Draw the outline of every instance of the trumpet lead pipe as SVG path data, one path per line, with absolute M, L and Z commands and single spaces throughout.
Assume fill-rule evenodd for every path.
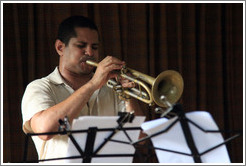
M 95 62 L 90 60 L 88 60 L 85 62 L 89 65 L 96 67 L 98 66 L 98 63 Z

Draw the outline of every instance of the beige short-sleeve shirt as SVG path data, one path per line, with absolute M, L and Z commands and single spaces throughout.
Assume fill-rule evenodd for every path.
M 37 113 L 43 110 L 45 110 L 61 102 L 70 96 L 74 91 L 71 87 L 67 85 L 61 76 L 57 66 L 52 73 L 46 77 L 39 79 L 35 80 L 28 85 L 25 91 L 22 101 L 22 107 L 23 129 L 24 133 L 31 133 L 33 132 L 30 126 L 29 122 L 32 117 Z M 106 116 L 113 116 L 117 115 L 117 113 L 125 108 L 124 104 L 119 100 L 117 96 L 112 89 L 108 88 L 107 86 L 103 86 L 102 88 L 94 92 L 90 99 L 88 103 L 81 111 L 79 116 L 91 115 Z M 67 151 L 67 145 L 68 137 L 63 135 L 58 135 L 47 141 L 43 141 L 37 136 L 33 136 L 32 138 L 34 142 L 40 159 L 48 159 L 53 158 L 64 157 Z

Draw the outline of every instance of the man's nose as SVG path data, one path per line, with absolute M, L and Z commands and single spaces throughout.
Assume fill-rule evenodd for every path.
M 89 46 L 87 46 L 85 52 L 86 50 L 86 54 L 90 56 L 93 56 L 94 54 L 94 53 L 93 49 Z

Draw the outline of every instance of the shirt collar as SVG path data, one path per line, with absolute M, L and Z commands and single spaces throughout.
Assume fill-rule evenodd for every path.
M 58 85 L 61 84 L 65 84 L 65 82 L 60 73 L 58 69 L 58 67 L 56 67 L 54 71 L 46 77 L 53 83 Z

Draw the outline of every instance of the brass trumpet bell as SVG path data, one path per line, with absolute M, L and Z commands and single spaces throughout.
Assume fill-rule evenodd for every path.
M 153 97 L 154 102 L 158 105 L 162 107 L 168 107 L 167 103 L 163 102 L 161 98 L 162 94 L 163 95 L 167 98 L 166 99 L 171 105 L 177 102 L 181 96 L 183 92 L 183 85 L 184 87 L 182 76 L 177 72 L 173 70 L 166 70 L 159 74 L 153 82 L 152 85 L 152 89 L 151 93 Z

